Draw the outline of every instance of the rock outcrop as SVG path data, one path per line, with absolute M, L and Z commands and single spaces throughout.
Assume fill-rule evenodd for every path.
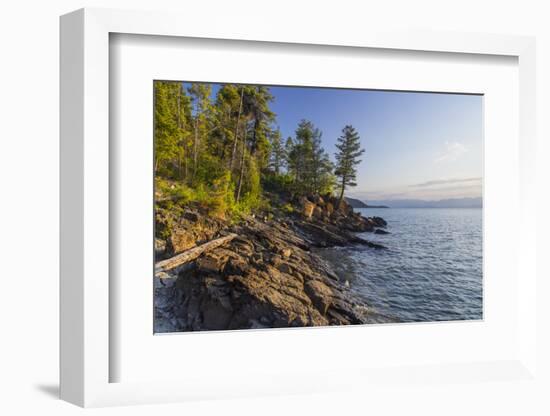
M 155 251 L 156 259 L 158 260 L 170 257 L 187 250 L 216 237 L 223 228 L 227 227 L 227 222 L 217 218 L 199 212 L 196 208 L 191 207 L 183 210 L 176 215 L 173 211 L 157 208 L 156 217 L 156 233 L 165 237 L 165 239 L 157 237 L 155 241 Z
M 155 332 L 163 332 L 242 329 L 360 324 L 367 322 L 369 313 L 365 304 L 353 295 L 348 282 L 340 280 L 328 263 L 311 251 L 311 247 L 328 247 L 358 244 L 381 250 L 384 246 L 355 236 L 355 232 L 372 231 L 386 226 L 385 220 L 376 217 L 365 218 L 355 212 L 345 201 L 336 209 L 337 201 L 330 196 L 315 196 L 297 201 L 295 215 L 279 215 L 269 220 L 250 217 L 236 225 L 202 216 L 190 210 L 185 211 L 177 221 L 173 221 L 166 240 L 157 239 L 155 245 L 158 258 L 166 257 L 189 249 L 223 234 L 231 233 L 236 235 L 222 245 L 203 253 L 193 262 L 178 270 L 178 274 L 160 273 L 155 279 Z
M 283 224 L 276 220 L 264 222 L 251 218 L 230 230 L 239 236 L 223 246 L 215 249 L 198 258 L 194 265 L 179 273 L 177 277 L 158 279 L 155 288 L 158 301 L 156 305 L 156 331 L 212 330 L 275 327 L 310 326 L 357 324 L 365 322 L 366 310 L 322 259 L 309 251 L 310 244 L 295 233 L 288 224 Z
M 321 196 L 317 195 L 313 195 L 308 197 L 301 197 L 298 202 L 299 207 L 299 211 L 304 219 L 331 225 L 350 232 L 374 232 L 376 228 L 385 228 L 387 225 L 386 221 L 379 217 L 364 217 L 359 213 L 354 212 L 352 206 L 344 199 L 339 202 L 338 199 L 330 195 Z

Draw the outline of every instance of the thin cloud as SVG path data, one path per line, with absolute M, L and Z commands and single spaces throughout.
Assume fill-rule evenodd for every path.
M 474 182 L 481 182 L 481 177 L 472 177 L 470 178 L 462 178 L 444 179 L 427 181 L 422 183 L 414 184 L 408 186 L 414 188 L 432 187 L 442 185 L 454 184 Z
M 462 143 L 458 142 L 449 142 L 445 142 L 445 147 L 444 151 L 439 154 L 435 159 L 435 163 L 450 162 L 454 161 L 461 157 L 465 153 L 467 152 L 467 148 Z

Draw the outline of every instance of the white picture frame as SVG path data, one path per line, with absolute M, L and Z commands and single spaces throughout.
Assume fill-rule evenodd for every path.
M 119 358 L 110 347 L 110 309 L 114 308 L 109 278 L 110 177 L 109 138 L 109 40 L 110 34 L 146 35 L 258 42 L 307 45 L 435 52 L 446 54 L 503 55 L 517 58 L 519 69 L 519 175 L 518 210 L 517 272 L 522 277 L 517 291 L 518 341 L 517 351 L 504 359 L 459 364 L 450 362 L 424 366 L 419 362 L 416 377 L 431 378 L 436 371 L 448 378 L 479 382 L 478 374 L 521 380 L 534 375 L 536 370 L 536 308 L 535 299 L 536 277 L 534 251 L 536 225 L 534 216 L 525 214 L 535 211 L 533 181 L 535 169 L 535 43 L 533 38 L 502 35 L 408 32 L 365 30 L 359 34 L 349 30 L 327 36 L 321 27 L 303 32 L 298 28 L 286 28 L 282 31 L 275 25 L 266 24 L 262 29 L 249 32 L 246 37 L 234 33 L 230 24 L 216 24 L 213 29 L 189 20 L 182 26 L 183 17 L 176 14 L 98 9 L 83 9 L 61 17 L 61 314 L 60 358 L 61 362 L 61 398 L 81 406 L 98 406 L 176 401 L 204 398 L 250 396 L 264 394 L 315 392 L 345 388 L 350 383 L 374 383 L 378 380 L 407 379 L 408 369 L 382 368 L 365 372 L 360 368 L 331 369 L 329 376 L 319 382 L 319 374 L 308 373 L 288 374 L 271 374 L 262 379 L 233 381 L 220 374 L 218 380 L 190 378 L 186 380 L 146 382 L 111 382 L 110 365 Z

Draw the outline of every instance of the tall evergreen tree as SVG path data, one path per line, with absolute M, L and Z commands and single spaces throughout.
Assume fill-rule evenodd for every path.
M 269 137 L 272 131 L 271 125 L 275 118 L 275 114 L 271 110 L 269 105 L 274 99 L 268 87 L 260 86 L 244 85 L 241 90 L 242 98 L 241 121 L 242 126 L 236 131 L 243 131 L 242 139 L 240 133 L 238 136 L 241 140 L 241 149 L 240 162 L 238 166 L 238 179 L 235 194 L 235 200 L 240 201 L 242 195 L 248 194 L 251 199 L 259 198 L 259 181 L 260 172 L 267 166 L 270 149 L 270 144 Z
M 288 166 L 289 172 L 294 178 L 295 191 L 299 193 L 317 193 L 329 191 L 332 174 L 332 164 L 328 156 L 321 145 L 321 131 L 310 121 L 306 120 L 302 120 L 297 127 L 295 135 L 295 140 L 291 143 L 287 142 L 291 147 L 288 156 Z
M 281 133 L 279 129 L 278 129 L 271 134 L 271 147 L 270 168 L 278 175 L 280 174 L 286 159 L 285 148 L 282 142 Z
M 186 94 L 182 83 L 178 82 L 160 81 L 155 81 L 154 88 L 155 102 L 154 125 L 155 149 L 155 173 L 162 169 L 172 172 L 169 176 L 173 177 L 185 178 L 184 166 L 186 166 L 187 146 L 187 142 L 190 132 L 191 105 L 190 98 Z M 176 172 L 171 168 L 177 168 Z
M 188 89 L 193 105 L 194 128 L 193 135 L 193 148 L 192 152 L 193 162 L 193 177 L 196 176 L 200 154 L 202 149 L 202 137 L 208 128 L 207 124 L 211 102 L 210 104 L 211 84 L 192 83 Z
M 181 179 L 186 180 L 188 176 L 188 170 L 189 162 L 188 158 L 189 152 L 189 138 L 191 134 L 190 130 L 192 122 L 191 109 L 191 98 L 186 93 L 183 83 L 177 83 L 177 95 L 176 93 L 177 109 L 178 141 L 177 140 L 178 149 L 177 162 L 179 177 Z
M 331 192 L 334 180 L 333 171 L 333 165 L 329 157 L 321 143 L 321 139 L 322 133 L 319 131 L 313 136 L 311 162 L 312 176 L 311 191 L 318 194 Z
M 215 129 L 212 135 L 217 139 L 216 154 L 222 159 L 227 159 L 226 156 L 231 154 L 231 149 L 233 145 L 235 137 L 236 119 L 237 117 L 236 110 L 239 104 L 239 92 L 237 86 L 230 84 L 226 84 L 221 86 L 216 95 L 216 99 L 213 108 L 213 122 Z
M 269 105 L 274 99 L 268 87 L 262 86 L 247 86 L 244 91 L 243 110 L 251 124 L 249 141 L 251 154 L 255 157 L 259 164 L 259 168 L 263 168 L 267 163 L 267 158 L 269 154 L 269 136 L 271 132 L 271 125 L 275 118 L 275 114 L 270 110 Z
M 295 144 L 294 139 L 290 136 L 286 139 L 284 148 L 285 150 L 285 164 L 286 170 L 288 174 L 293 175 L 297 168 L 297 163 L 296 158 L 297 154 L 293 151 Z
M 337 163 L 335 173 L 339 180 L 340 193 L 337 206 L 339 207 L 343 198 L 345 190 L 349 187 L 356 186 L 356 166 L 362 161 L 358 158 L 363 154 L 365 150 L 361 149 L 359 133 L 350 125 L 346 125 L 342 131 L 342 135 L 338 138 L 336 146 L 338 150 L 337 154 L 335 155 Z
M 317 133 L 313 124 L 309 121 L 302 119 L 295 132 L 295 138 L 294 145 L 290 153 L 289 157 L 292 161 L 292 172 L 294 179 L 296 191 L 300 193 L 306 193 L 310 192 L 312 180 L 312 165 L 313 145 L 314 135 Z
M 218 90 L 216 98 L 215 109 L 217 114 L 216 118 L 216 122 L 219 127 L 216 132 L 221 138 L 223 145 L 221 156 L 225 160 L 230 172 L 234 168 L 237 158 L 239 139 L 239 134 L 242 134 L 242 116 L 244 93 L 245 86 L 239 86 L 232 84 L 225 84 Z

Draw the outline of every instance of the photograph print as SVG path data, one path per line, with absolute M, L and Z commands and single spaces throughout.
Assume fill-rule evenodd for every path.
M 154 333 L 281 328 L 483 320 L 482 186 L 483 182 L 483 95 L 195 82 L 160 79 L 153 82 L 154 156 Z

